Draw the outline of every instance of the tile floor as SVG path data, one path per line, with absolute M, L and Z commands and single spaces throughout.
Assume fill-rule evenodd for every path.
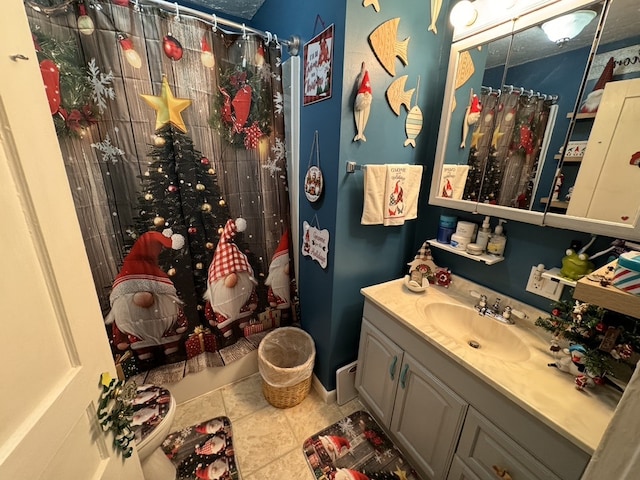
M 172 431 L 176 431 L 186 427 L 217 416 L 227 416 L 232 423 L 235 452 L 242 480 L 315 480 L 303 454 L 302 445 L 305 439 L 354 412 L 364 408 L 357 398 L 339 407 L 336 403 L 327 404 L 313 391 L 298 405 L 288 409 L 279 409 L 272 406 L 266 401 L 261 392 L 261 378 L 259 374 L 254 374 L 236 383 L 230 384 L 178 405 Z

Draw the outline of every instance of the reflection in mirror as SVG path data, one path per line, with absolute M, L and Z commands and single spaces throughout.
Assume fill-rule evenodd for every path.
M 567 215 L 607 221 L 632 226 L 637 224 L 640 210 L 640 170 L 635 159 L 640 151 L 640 140 L 637 132 L 640 121 L 640 33 L 637 26 L 640 16 L 637 0 L 616 0 L 611 2 L 588 75 L 579 109 L 574 122 L 569 144 L 558 180 L 560 187 L 559 198 L 565 202 Z
M 460 200 L 467 200 L 474 203 L 479 199 L 484 170 L 493 134 L 498 102 L 511 38 L 507 36 L 496 40 L 489 44 L 479 45 L 461 52 L 459 56 L 454 88 L 455 88 L 451 117 L 452 128 L 447 140 L 445 164 L 443 168 L 438 196 Z M 496 64 L 492 78 L 485 78 L 487 61 L 490 57 Z

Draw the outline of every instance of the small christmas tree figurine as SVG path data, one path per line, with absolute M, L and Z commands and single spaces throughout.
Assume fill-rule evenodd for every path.
M 611 374 L 615 362 L 621 362 L 633 370 L 634 364 L 629 361 L 634 353 L 640 351 L 640 336 L 637 332 L 638 327 L 635 319 L 587 303 L 564 301 L 554 303 L 550 318 L 538 318 L 535 324 L 553 334 L 550 349 L 556 357 L 556 362 L 548 364 L 575 376 L 577 389 L 603 383 L 605 375 Z M 560 348 L 563 342 L 568 343 L 569 347 L 564 349 Z

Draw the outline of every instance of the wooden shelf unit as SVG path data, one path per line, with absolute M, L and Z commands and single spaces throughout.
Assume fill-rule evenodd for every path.
M 575 115 L 575 119 L 577 120 L 588 119 L 593 119 L 597 116 L 597 112 L 593 112 L 591 113 L 579 113 Z M 569 112 L 566 117 L 570 119 L 574 118 L 574 116 L 573 112 Z
M 604 287 L 598 282 L 589 280 L 586 276 L 577 281 L 573 296 L 575 299 L 590 303 L 620 313 L 631 316 L 636 318 L 640 318 L 640 296 L 633 295 L 618 289 L 612 285 Z M 609 266 L 617 267 L 617 260 L 606 265 L 595 271 L 592 275 L 607 275 Z
M 563 209 L 567 209 L 569 205 L 569 201 L 564 201 L 556 200 L 550 202 L 550 206 L 553 208 Z M 541 203 L 545 204 L 549 203 L 549 197 L 544 197 L 540 199 Z

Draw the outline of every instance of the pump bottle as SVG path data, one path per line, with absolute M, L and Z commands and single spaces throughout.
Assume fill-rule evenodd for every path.
M 486 251 L 488 242 L 491 235 L 490 220 L 490 216 L 485 216 L 484 220 L 480 229 L 479 229 L 475 243 L 481 248 L 483 252 Z
M 497 256 L 503 256 L 506 244 L 506 237 L 503 233 L 503 228 L 502 224 L 506 222 L 506 220 L 500 219 L 498 224 L 495 228 L 494 234 L 490 236 L 487 246 L 487 252 L 492 255 Z

